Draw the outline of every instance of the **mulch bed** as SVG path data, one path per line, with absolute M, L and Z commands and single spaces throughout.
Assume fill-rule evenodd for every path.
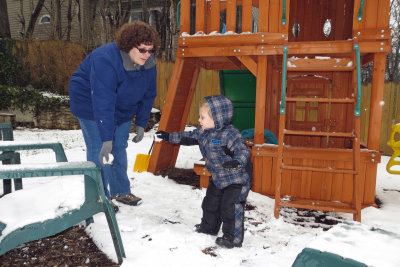
M 97 247 L 92 240 L 86 233 L 84 229 L 78 226 L 75 226 L 52 237 L 41 239 L 24 244 L 0 256 L 0 267 L 19 266 L 119 266 L 112 261 L 100 250 Z M 328 213 L 318 211 L 314 211 L 291 209 L 286 209 L 282 215 L 286 222 L 307 227 L 322 227 L 325 231 L 340 222 L 341 218 L 331 218 Z M 167 168 L 159 174 L 165 177 L 166 176 L 180 184 L 190 185 L 194 188 L 199 188 L 200 178 L 192 169 Z M 257 208 L 247 203 L 245 210 L 253 210 Z
M 4 267 L 15 266 L 119 266 L 119 265 L 110 260 L 103 252 L 99 250 L 90 237 L 86 234 L 84 228 L 77 226 L 75 226 L 54 236 L 30 242 L 22 245 L 0 256 L 0 266 Z
M 160 172 L 160 175 L 164 177 L 166 176 L 170 179 L 174 180 L 176 183 L 181 184 L 189 185 L 193 187 L 194 188 L 200 188 L 200 176 L 195 174 L 195 172 L 191 169 L 183 169 L 171 167 L 169 167 Z

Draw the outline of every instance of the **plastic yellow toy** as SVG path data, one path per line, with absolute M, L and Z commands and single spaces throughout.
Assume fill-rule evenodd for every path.
M 397 156 L 400 159 L 400 139 L 397 141 L 395 141 L 395 135 L 397 132 L 400 136 L 400 122 L 399 124 L 393 125 L 392 126 L 392 131 L 390 139 L 387 143 L 393 150 L 394 151 L 391 158 L 390 159 L 387 164 L 386 168 L 387 172 L 391 173 L 392 174 L 400 174 L 400 169 L 398 170 L 391 170 L 392 167 L 398 165 L 396 166 L 400 166 L 400 160 L 398 160 L 396 160 Z

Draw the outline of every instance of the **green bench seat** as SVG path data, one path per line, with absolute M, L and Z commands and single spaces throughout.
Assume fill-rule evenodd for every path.
M 104 211 L 106 217 L 118 260 L 120 264 L 126 256 L 124 250 L 114 210 L 111 203 L 106 199 L 103 188 L 100 170 L 93 162 L 63 162 L 29 165 L 3 165 L 0 171 L 0 179 L 16 179 L 42 177 L 64 176 L 79 175 L 84 176 L 85 198 L 84 203 L 77 209 L 70 210 L 55 218 L 39 222 L 32 223 L 11 231 L 4 231 L 7 226 L 4 222 L 0 222 L 0 256 L 8 251 L 24 243 L 54 235 L 63 231 L 71 227 L 84 220 L 89 224 L 93 221 L 93 215 Z M 18 196 L 15 196 L 15 201 L 18 201 Z M 3 232 L 7 232 L 4 237 Z
M 15 151 L 27 150 L 50 149 L 54 151 L 57 162 L 68 162 L 63 148 L 61 143 L 57 142 L 43 142 L 39 143 L 29 142 L 4 141 L 3 141 L 0 141 L 0 160 L 5 164 L 20 164 L 20 154 Z M 3 188 L 4 194 L 11 193 L 11 180 L 3 180 Z M 22 179 L 14 179 L 15 190 L 19 190 L 22 189 Z M 7 136 L 8 138 L 9 132 Z
M 0 152 L 12 152 L 22 150 L 31 150 L 46 149 L 50 149 L 54 151 L 57 163 L 58 162 L 67 162 L 67 159 L 63 148 L 61 143 L 57 142 L 25 142 L 7 141 L 4 141 L 0 142 Z M 0 154 L 0 160 L 2 159 Z

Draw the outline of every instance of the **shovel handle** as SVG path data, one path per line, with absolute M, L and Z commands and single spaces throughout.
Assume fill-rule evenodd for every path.
M 155 142 L 155 137 L 153 137 L 153 141 L 149 151 L 148 154 L 149 156 L 152 150 Z

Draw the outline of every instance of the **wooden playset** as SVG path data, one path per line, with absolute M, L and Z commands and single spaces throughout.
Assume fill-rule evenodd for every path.
M 182 0 L 180 8 L 180 37 L 176 60 L 160 122 L 159 129 L 171 132 L 182 131 L 186 123 L 200 68 L 216 70 L 249 70 L 256 78 L 256 88 L 254 138 L 250 144 L 254 168 L 253 191 L 275 198 L 275 217 L 279 216 L 280 207 L 290 207 L 352 213 L 354 220 L 361 221 L 361 208 L 375 204 L 376 167 L 380 160 L 379 146 L 386 54 L 391 50 L 390 39 L 389 18 L 390 4 L 389 0 L 228 0 Z M 373 75 L 368 135 L 366 144 L 360 144 L 361 66 L 373 61 Z M 180 146 L 156 141 L 149 165 L 149 171 L 156 173 L 175 164 Z M 265 144 L 264 129 L 272 131 L 279 139 L 278 145 Z M 209 173 L 202 169 L 203 184 Z

